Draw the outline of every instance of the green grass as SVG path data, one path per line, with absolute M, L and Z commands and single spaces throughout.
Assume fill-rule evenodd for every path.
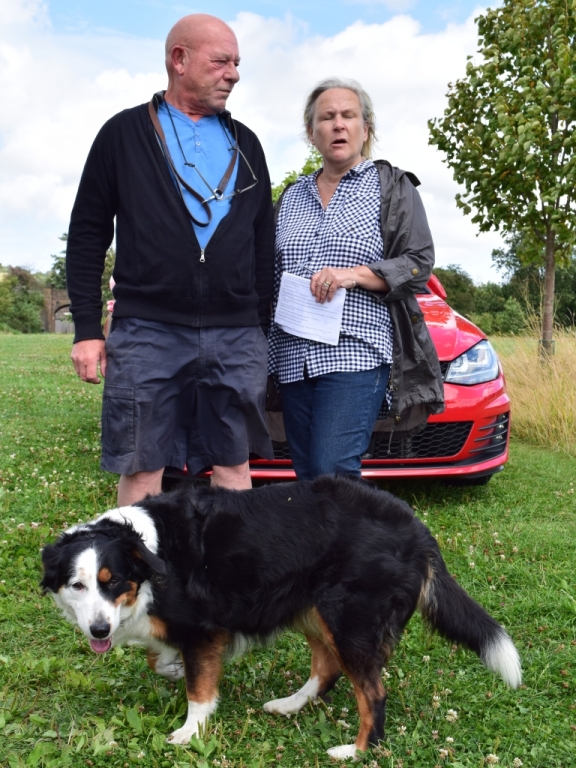
M 261 705 L 270 698 L 285 695 L 307 678 L 309 658 L 302 637 L 288 633 L 274 645 L 227 663 L 221 687 L 221 704 L 206 733 L 188 748 L 166 745 L 165 735 L 182 724 L 186 706 L 183 683 L 173 685 L 149 671 L 142 648 L 117 649 L 102 657 L 94 655 L 82 635 L 61 619 L 51 600 L 39 593 L 40 547 L 73 522 L 91 518 L 115 502 L 115 479 L 99 471 L 99 415 L 101 388 L 79 383 L 68 360 L 70 338 L 55 336 L 0 336 L 0 766 L 144 767 L 229 766 L 239 768 L 339 766 L 324 753 L 327 747 L 352 741 L 359 721 L 348 681 L 340 680 L 330 705 L 310 706 L 291 719 L 265 715 Z M 576 764 L 576 645 L 575 462 L 566 455 L 513 442 L 510 465 L 485 488 L 453 488 L 430 482 L 391 483 L 386 486 L 412 504 L 437 536 L 450 569 L 466 589 L 508 628 L 522 655 L 525 685 L 511 692 L 470 654 L 427 634 L 417 616 L 411 622 L 387 670 L 388 704 L 386 740 L 355 765 L 389 768 L 479 767 L 490 764 L 496 754 L 500 767 L 563 768 Z

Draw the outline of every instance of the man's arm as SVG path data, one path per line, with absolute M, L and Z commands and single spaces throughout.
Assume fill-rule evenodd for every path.
M 75 338 L 71 357 L 76 371 L 83 381 L 99 384 L 98 369 L 105 377 L 106 359 L 102 329 L 102 306 L 101 283 L 106 253 L 112 242 L 114 231 L 114 220 L 117 204 L 117 189 L 114 169 L 111 130 L 108 122 L 98 134 L 86 161 L 72 213 L 68 236 L 66 259 L 67 289 L 71 302 L 71 311 L 75 325 Z

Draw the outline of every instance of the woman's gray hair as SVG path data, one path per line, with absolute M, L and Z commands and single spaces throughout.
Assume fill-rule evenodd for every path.
M 321 94 L 328 90 L 337 88 L 349 90 L 355 93 L 359 100 L 363 119 L 368 128 L 368 136 L 362 147 L 362 156 L 370 159 L 377 138 L 376 133 L 374 111 L 371 98 L 358 82 L 352 79 L 332 77 L 324 80 L 317 84 L 306 100 L 304 111 L 304 123 L 307 140 L 313 123 L 315 104 Z

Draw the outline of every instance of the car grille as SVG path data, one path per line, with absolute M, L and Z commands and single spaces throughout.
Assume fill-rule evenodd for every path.
M 458 454 L 462 449 L 470 433 L 473 422 L 468 421 L 464 422 L 444 422 L 428 424 L 423 431 L 411 437 L 394 438 L 390 441 L 390 433 L 375 433 L 367 453 L 363 458 L 380 459 L 420 459 L 449 457 Z
M 420 459 L 449 457 L 458 454 L 462 449 L 469 435 L 473 422 L 440 423 L 428 424 L 422 432 L 410 438 L 393 438 L 390 443 L 390 433 L 374 433 L 369 448 L 363 459 Z M 290 459 L 290 452 L 287 442 L 273 442 L 275 459 Z
M 374 433 L 369 448 L 363 459 L 382 460 L 440 459 L 455 456 L 461 452 L 469 436 L 473 425 L 472 421 L 463 422 L 429 422 L 423 431 L 409 438 L 393 438 L 390 443 L 390 433 Z M 476 462 L 488 460 L 504 453 L 507 445 L 509 426 L 509 413 L 504 413 L 495 417 L 489 425 L 476 427 L 474 432 L 476 436 L 473 441 L 474 447 L 469 451 L 470 457 L 464 461 L 468 463 L 472 460 Z M 275 459 L 291 460 L 288 442 L 273 442 L 274 454 Z

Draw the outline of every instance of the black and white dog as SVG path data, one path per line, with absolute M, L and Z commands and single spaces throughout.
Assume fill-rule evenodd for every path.
M 334 747 L 328 753 L 335 758 L 348 758 L 383 739 L 386 695 L 380 675 L 410 617 L 418 607 L 429 625 L 451 641 L 467 646 L 479 655 L 484 664 L 515 688 L 522 681 L 518 651 L 503 628 L 458 585 L 448 573 L 435 539 L 407 504 L 389 494 L 352 479 L 325 477 L 309 482 L 293 482 L 244 491 L 188 487 L 169 494 L 147 498 L 137 505 L 109 511 L 91 523 L 76 525 L 43 550 L 43 590 L 50 591 L 67 618 L 85 633 L 94 651 L 100 654 L 125 641 L 138 641 L 147 647 L 150 668 L 173 680 L 185 675 L 189 714 L 183 726 L 169 736 L 172 743 L 185 744 L 216 708 L 223 656 L 250 641 L 262 641 L 289 627 L 305 634 L 312 652 L 310 678 L 297 693 L 263 705 L 268 713 L 295 714 L 309 702 L 328 693 L 343 672 L 352 682 L 360 713 L 360 729 L 354 744 Z

